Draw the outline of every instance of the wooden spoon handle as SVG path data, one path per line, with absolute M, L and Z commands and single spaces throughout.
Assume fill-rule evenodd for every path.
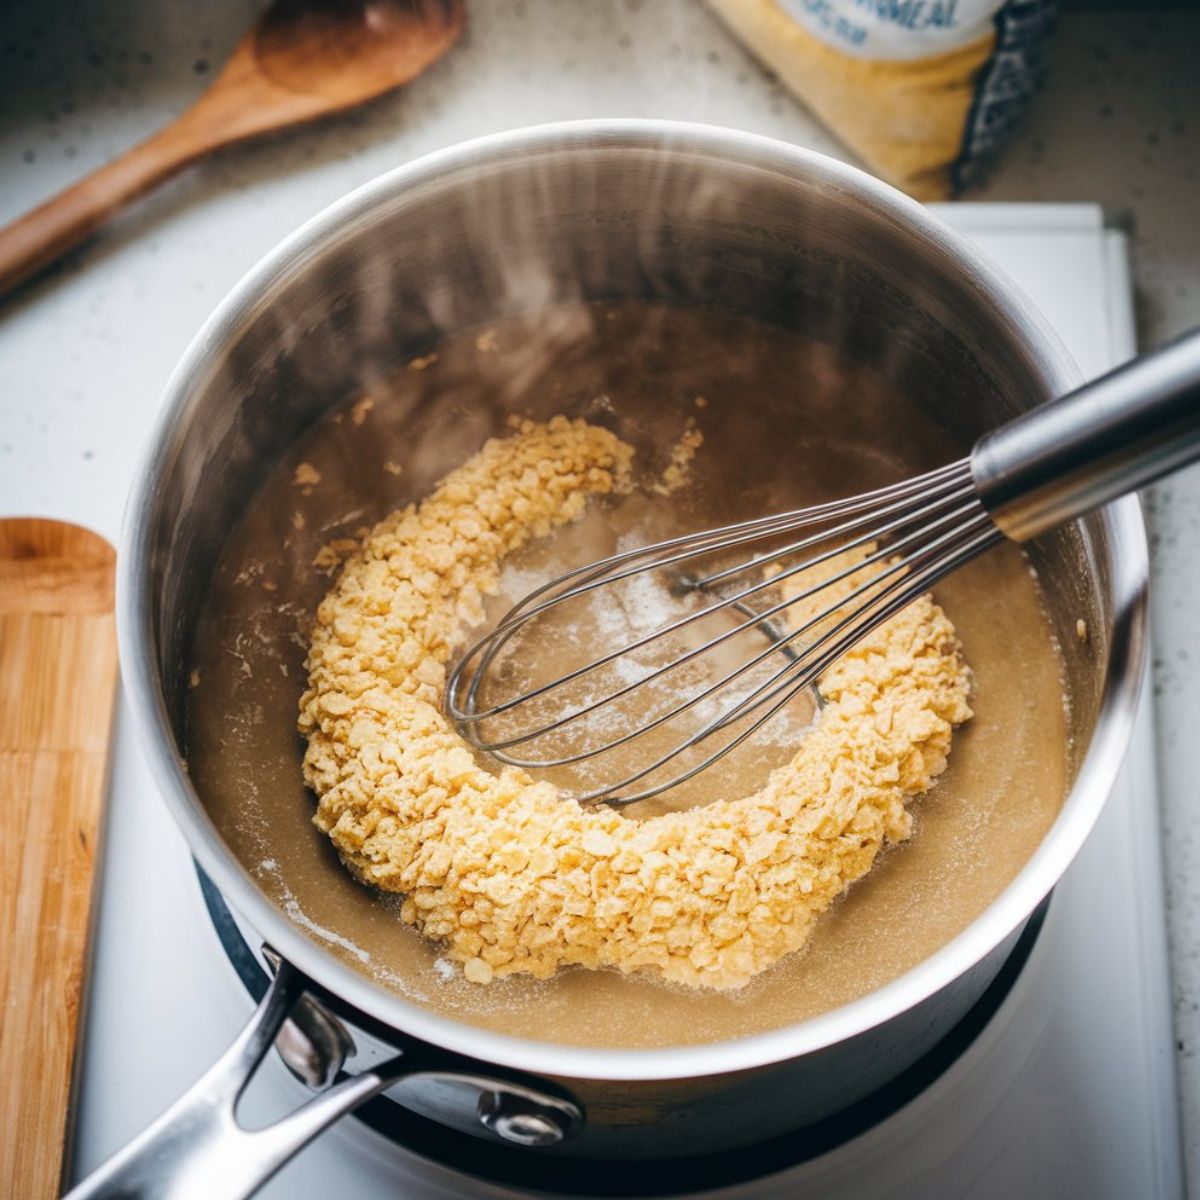
M 120 209 L 210 149 L 211 140 L 199 137 L 188 112 L 181 118 L 0 230 L 0 295 L 9 291 L 95 232 Z

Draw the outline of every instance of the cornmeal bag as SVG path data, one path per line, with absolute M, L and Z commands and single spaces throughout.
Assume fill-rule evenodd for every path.
M 921 200 L 945 199 L 967 185 L 1006 138 L 1045 73 L 1049 39 L 1057 14 L 1057 0 L 707 0 L 724 22 L 792 91 L 877 174 Z

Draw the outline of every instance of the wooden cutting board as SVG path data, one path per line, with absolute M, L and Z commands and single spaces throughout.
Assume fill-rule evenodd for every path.
M 0 1002 L 0 1196 L 33 1200 L 60 1195 L 67 1114 L 82 989 L 93 872 L 110 739 L 117 664 L 114 618 L 114 549 L 101 537 L 77 526 L 41 519 L 4 519 L 0 521 Z

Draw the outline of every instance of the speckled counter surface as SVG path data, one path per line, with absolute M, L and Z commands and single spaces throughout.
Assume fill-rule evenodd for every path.
M 208 311 L 244 271 L 289 230 L 355 185 L 421 153 L 482 133 L 550 120 L 600 116 L 655 116 L 737 126 L 841 155 L 840 147 L 737 44 L 705 10 L 692 0 L 475 2 L 467 39 L 450 57 L 405 91 L 329 123 L 226 153 L 145 203 L 52 275 L 0 307 L 0 505 L 87 521 L 115 538 L 127 480 L 168 373 Z M 1128 12 L 1072 13 L 1059 31 L 1051 80 L 988 185 L 969 197 L 982 200 L 1090 200 L 1132 221 L 1138 314 L 1143 345 L 1152 345 L 1200 320 L 1200 12 L 1150 11 L 1132 3 Z M 87 5 L 10 0 L 0 18 L 0 221 L 10 219 L 177 114 L 208 79 L 260 5 L 245 0 L 190 5 L 166 0 L 97 0 Z M 1157 488 L 1150 501 L 1154 572 L 1155 700 L 1158 707 L 1177 1029 L 1189 1172 L 1200 1180 L 1200 817 L 1196 803 L 1200 766 L 1200 692 L 1192 627 L 1200 593 L 1200 468 Z

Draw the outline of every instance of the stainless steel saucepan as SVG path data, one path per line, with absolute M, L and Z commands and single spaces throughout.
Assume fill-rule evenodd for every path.
M 996 975 L 1027 920 L 1072 861 L 1105 802 L 1125 749 L 1145 660 L 1146 544 L 1137 502 L 1127 499 L 1032 545 L 1066 660 L 1076 756 L 1069 793 L 1052 828 L 1008 889 L 958 937 L 901 977 L 845 1007 L 770 1033 L 688 1048 L 630 1051 L 575 1047 L 498 1034 L 433 1013 L 351 965 L 268 896 L 219 834 L 184 769 L 183 737 L 188 655 L 210 576 L 228 532 L 271 465 L 324 413 L 440 335 L 562 299 L 642 297 L 717 307 L 786 325 L 876 371 L 924 406 L 963 443 L 1080 382 L 1073 364 L 1037 313 L 976 251 L 917 204 L 855 169 L 789 145 L 731 131 L 655 122 L 584 122 L 494 136 L 434 154 L 372 182 L 310 221 L 246 277 L 202 329 L 174 375 L 130 504 L 118 592 L 124 679 L 156 781 L 195 854 L 275 972 L 272 988 L 239 1043 L 155 1127 L 78 1189 L 77 1195 L 244 1196 L 332 1121 L 383 1089 L 428 1117 L 533 1154 L 629 1159 L 686 1155 L 751 1144 L 834 1113 L 893 1079 L 951 1030 Z M 273 1042 L 318 1094 L 296 1114 L 261 1132 L 239 1129 L 232 1102 Z M 1086 648 L 1073 634 L 1080 616 L 1092 631 Z

